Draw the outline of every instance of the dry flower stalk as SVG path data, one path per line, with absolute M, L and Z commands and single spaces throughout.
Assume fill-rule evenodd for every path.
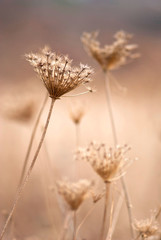
M 132 37 L 132 35 L 127 33 L 123 31 L 118 31 L 114 36 L 115 41 L 110 45 L 105 45 L 105 46 L 101 48 L 100 46 L 100 42 L 97 40 L 98 32 L 87 33 L 83 33 L 82 38 L 81 38 L 86 50 L 87 50 L 90 55 L 100 64 L 104 71 L 114 70 L 127 63 L 128 63 L 128 60 L 134 59 L 140 56 L 137 54 L 132 52 L 137 48 L 137 44 L 129 44 L 128 42 Z
M 143 220 L 137 221 L 135 221 L 134 226 L 134 227 L 139 234 L 142 238 L 143 239 L 147 239 L 145 238 L 151 237 L 155 235 L 159 232 L 159 226 L 156 220 L 154 215 L 150 216 L 152 217 Z
M 54 104 L 56 99 L 58 99 L 63 95 L 68 92 L 78 87 L 82 84 L 88 83 L 91 79 L 90 80 L 90 76 L 93 71 L 90 67 L 80 64 L 80 67 L 71 67 L 71 61 L 68 57 L 64 56 L 60 56 L 55 53 L 52 53 L 49 49 L 45 47 L 42 52 L 43 53 L 37 54 L 26 54 L 26 58 L 34 68 L 40 78 L 43 82 L 52 100 L 50 106 L 49 110 L 44 129 L 41 136 L 38 146 L 36 150 L 33 158 L 30 165 L 24 178 L 18 187 L 18 189 L 16 197 L 11 210 L 8 218 L 3 228 L 0 236 L 0 240 L 2 240 L 5 233 L 10 220 L 16 208 L 17 204 L 24 189 L 28 181 L 38 156 L 44 140 L 50 120 Z
M 62 195 L 65 200 L 73 211 L 77 210 L 82 203 L 85 199 L 87 196 L 92 185 L 92 182 L 89 181 L 84 179 L 82 179 L 77 182 L 73 183 L 65 181 L 58 182 L 58 184 L 57 185 L 59 194 Z
M 120 177 L 125 173 L 125 169 L 128 167 L 131 162 L 131 160 L 130 159 L 126 157 L 126 153 L 131 149 L 126 145 L 122 146 L 118 146 L 115 148 L 107 148 L 105 144 L 101 143 L 91 142 L 87 148 L 78 150 L 78 159 L 79 157 L 89 162 L 97 174 L 103 179 L 105 183 L 109 183 L 114 180 L 118 179 Z
M 80 65 L 79 67 L 73 67 L 71 66 L 72 60 L 70 60 L 67 56 L 59 55 L 50 51 L 49 48 L 45 47 L 42 51 L 41 53 L 37 53 L 35 54 L 31 53 L 26 55 L 26 58 L 34 68 L 40 78 L 44 84 L 49 93 L 50 97 L 54 99 L 58 99 L 63 95 L 83 84 L 89 83 L 91 81 L 90 76 L 93 72 L 93 71 L 89 66 L 81 64 Z

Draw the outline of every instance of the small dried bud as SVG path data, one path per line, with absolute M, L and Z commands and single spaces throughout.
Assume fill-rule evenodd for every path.
M 127 63 L 129 59 L 133 59 L 139 56 L 138 54 L 133 54 L 133 50 L 137 49 L 137 45 L 133 44 L 128 44 L 129 39 L 131 39 L 133 35 L 128 34 L 123 31 L 119 31 L 114 35 L 115 41 L 110 45 L 106 45 L 102 48 L 100 47 L 100 43 L 101 42 L 97 41 L 98 32 L 88 33 L 83 33 L 82 40 L 83 43 L 88 52 L 92 57 L 96 59 L 96 61 L 100 64 L 104 71 L 113 70 L 114 70 Z
M 80 158 L 89 162 L 98 175 L 100 175 L 104 182 L 110 182 L 120 177 L 125 171 L 125 170 L 131 162 L 125 155 L 130 149 L 127 145 L 122 146 L 118 146 L 115 148 L 107 148 L 104 143 L 99 144 L 94 142 L 91 142 L 88 147 L 83 149 L 83 148 L 78 150 L 75 156 L 79 159 Z
M 70 108 L 69 110 L 70 114 L 70 116 L 72 120 L 75 124 L 79 124 L 83 117 L 85 113 L 85 110 L 83 105 L 79 102 L 74 102 Z
M 87 180 L 82 179 L 75 183 L 67 182 L 68 181 L 62 182 L 58 182 L 58 184 L 57 185 L 59 194 L 61 194 L 72 210 L 77 210 L 81 204 L 85 199 L 87 196 L 92 185 L 92 182 L 91 182 Z
M 72 67 L 71 64 L 72 61 L 66 56 L 61 55 L 61 56 L 51 52 L 47 47 L 45 47 L 40 54 L 35 54 L 31 53 L 26 55 L 26 58 L 34 68 L 40 78 L 43 82 L 45 86 L 48 91 L 51 98 L 58 99 L 63 95 L 71 91 L 76 88 L 82 84 L 85 84 L 91 81 L 90 77 L 93 71 L 91 68 L 86 65 L 82 65 L 81 63 L 79 67 Z

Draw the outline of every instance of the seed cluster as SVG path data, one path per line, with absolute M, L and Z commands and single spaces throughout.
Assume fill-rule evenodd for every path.
M 92 182 L 89 181 L 84 179 L 82 179 L 75 183 L 68 182 L 66 181 L 58 182 L 57 187 L 58 185 L 58 190 L 59 194 L 61 194 L 72 210 L 77 210 L 86 197 L 89 192 L 90 189 L 92 185 Z
M 131 160 L 125 156 L 127 152 L 130 148 L 126 145 L 122 146 L 118 146 L 115 148 L 107 148 L 105 144 L 101 143 L 99 144 L 95 142 L 91 142 L 87 148 L 81 149 L 78 150 L 77 155 L 78 158 L 81 158 L 89 162 L 97 174 L 100 175 L 104 182 L 110 182 L 115 179 L 120 177 L 123 173 L 124 172 L 126 167 L 130 164 Z
M 93 72 L 93 71 L 89 66 L 81 64 L 80 65 L 79 67 L 72 67 L 71 64 L 72 61 L 66 56 L 53 53 L 47 48 L 44 48 L 40 54 L 36 53 L 36 54 L 31 53 L 26 55 L 26 58 L 34 68 L 34 69 L 37 73 L 48 91 L 51 98 L 58 99 L 63 95 L 67 93 L 76 88 L 82 84 L 85 84 L 91 81 L 90 77 Z
M 133 35 L 128 34 L 123 31 L 118 31 L 114 36 L 115 41 L 110 45 L 105 45 L 105 46 L 101 48 L 100 46 L 100 42 L 97 40 L 98 32 L 88 33 L 84 32 L 82 38 L 81 38 L 86 50 L 92 57 L 96 59 L 96 61 L 100 64 L 104 71 L 112 70 L 116 69 L 125 64 L 131 59 L 137 58 L 140 55 L 132 52 L 137 48 L 137 44 L 128 44 L 129 39 L 131 39 Z

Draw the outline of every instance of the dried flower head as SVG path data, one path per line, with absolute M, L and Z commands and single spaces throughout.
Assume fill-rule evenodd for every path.
M 125 170 L 131 162 L 131 160 L 125 156 L 126 154 L 130 149 L 127 145 L 122 146 L 118 146 L 115 148 L 107 148 L 104 143 L 99 144 L 94 142 L 91 142 L 87 148 L 83 149 L 79 149 L 76 155 L 77 157 L 85 160 L 89 162 L 98 175 L 100 175 L 104 182 L 110 182 L 120 177 L 124 172 L 125 174 Z
M 83 117 L 85 113 L 85 109 L 84 105 L 79 102 L 73 102 L 75 103 L 71 103 L 73 104 L 71 105 L 69 110 L 70 116 L 72 120 L 75 124 L 79 124 Z
M 34 68 L 40 78 L 43 82 L 45 86 L 48 91 L 51 98 L 58 99 L 63 95 L 67 93 L 81 85 L 90 82 L 90 77 L 93 71 L 89 66 L 81 64 L 80 65 L 79 67 L 72 67 L 71 64 L 72 61 L 66 56 L 55 54 L 57 53 L 53 53 L 48 49 L 50 48 L 45 47 L 39 55 L 39 53 L 33 54 L 34 53 L 28 54 L 27 53 L 26 58 Z
M 143 239 L 145 239 L 152 236 L 156 235 L 159 231 L 159 226 L 155 219 L 155 216 L 153 215 L 152 214 L 151 218 L 146 219 L 139 221 L 135 221 L 134 226 L 134 227 L 139 234 Z
M 66 181 L 62 182 L 58 182 L 58 190 L 59 194 L 61 194 L 72 210 L 77 210 L 86 197 L 89 192 L 90 189 L 93 183 L 87 180 L 82 179 L 75 183 L 68 182 Z
M 98 32 L 88 33 L 83 33 L 82 40 L 83 43 L 88 52 L 92 57 L 96 59 L 103 69 L 105 71 L 112 70 L 116 69 L 125 64 L 126 64 L 129 59 L 133 59 L 138 57 L 140 55 L 132 52 L 137 48 L 137 44 L 128 44 L 129 39 L 131 39 L 133 35 L 128 34 L 123 31 L 118 31 L 114 36 L 115 41 L 110 45 L 105 45 L 105 46 L 101 48 L 100 46 L 100 42 L 97 40 Z
M 1 107 L 2 112 L 4 115 L 6 117 L 13 120 L 24 122 L 29 122 L 32 118 L 34 114 L 35 110 L 35 103 L 33 99 L 26 97 L 17 96 L 13 98 L 9 97 L 8 97 L 2 102 Z

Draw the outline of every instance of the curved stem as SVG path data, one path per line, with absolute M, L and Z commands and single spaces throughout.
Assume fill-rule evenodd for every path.
M 36 151 L 30 166 L 29 167 L 28 171 L 27 171 L 26 175 L 21 184 L 18 188 L 18 189 L 14 203 L 9 215 L 5 224 L 3 228 L 0 236 L 0 240 L 2 240 L 3 237 L 6 231 L 8 225 L 12 217 L 17 206 L 18 202 L 25 187 L 28 181 L 35 163 L 40 151 L 42 144 L 44 140 L 49 123 L 52 112 L 53 107 L 54 105 L 55 99 L 52 99 L 49 111 L 45 125 L 41 138 Z
M 107 183 L 105 183 L 106 187 L 105 199 L 104 208 L 103 218 L 102 222 L 101 233 L 100 240 L 103 240 L 105 229 L 106 222 L 107 210 L 107 206 L 109 191 L 109 184 Z
M 115 147 L 117 146 L 118 142 L 117 134 L 116 129 L 114 118 L 113 112 L 112 109 L 111 94 L 110 83 L 110 79 L 107 71 L 104 72 L 105 76 L 105 83 L 106 95 L 108 107 L 110 119 L 112 130 L 114 143 Z M 128 192 L 124 177 L 123 175 L 121 178 L 121 182 L 125 197 L 126 203 L 127 208 L 128 212 L 130 227 L 132 238 L 134 239 L 135 235 L 134 237 L 133 223 L 132 210 L 131 212 L 132 204 L 130 202 L 130 198 Z
M 26 169 L 28 162 L 31 151 L 31 150 L 33 143 L 34 138 L 37 130 L 38 125 L 40 121 L 41 116 L 43 111 L 48 98 L 48 93 L 47 93 L 43 102 L 40 110 L 35 123 L 33 128 L 29 143 L 25 157 L 21 173 L 21 176 L 19 182 L 19 186 L 20 186 L 23 180 L 26 170 Z

